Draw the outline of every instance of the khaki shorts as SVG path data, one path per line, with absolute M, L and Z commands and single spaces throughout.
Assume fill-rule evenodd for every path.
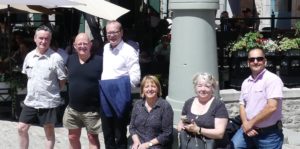
M 91 134 L 97 134 L 101 132 L 102 132 L 100 114 L 99 116 L 99 112 L 79 112 L 75 110 L 68 106 L 67 106 L 64 113 L 63 120 L 63 126 L 68 129 L 76 129 L 86 127 L 87 132 Z

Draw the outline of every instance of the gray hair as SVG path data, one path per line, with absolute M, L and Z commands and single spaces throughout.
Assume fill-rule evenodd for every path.
M 122 30 L 123 32 L 123 28 L 121 23 L 120 22 L 115 20 L 110 20 L 112 21 L 108 21 L 106 26 L 113 24 L 117 25 L 117 26 L 121 32 Z
M 49 32 L 52 37 L 52 30 L 48 27 L 44 25 L 43 25 L 41 26 L 40 26 L 36 29 L 35 34 L 36 37 L 37 32 L 42 30 L 45 31 Z
M 196 73 L 193 78 L 193 82 L 194 88 L 195 90 L 198 83 L 200 80 L 204 80 L 205 82 L 206 83 L 212 85 L 213 90 L 216 90 L 218 86 L 218 81 L 213 77 L 214 76 L 210 74 L 205 72 L 206 73 Z

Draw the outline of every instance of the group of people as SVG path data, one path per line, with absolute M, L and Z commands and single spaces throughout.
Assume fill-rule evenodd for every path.
M 70 148 L 81 148 L 80 142 L 81 128 L 86 127 L 89 143 L 89 148 L 100 148 L 100 143 L 97 135 L 103 130 L 106 148 L 127 148 L 127 127 L 129 114 L 128 109 L 130 109 L 131 103 L 130 95 L 131 91 L 131 86 L 138 86 L 140 78 L 140 69 L 138 61 L 138 53 L 131 47 L 122 40 L 123 31 L 120 23 L 116 21 L 111 21 L 106 26 L 109 43 L 104 48 L 103 57 L 91 53 L 92 44 L 87 33 L 79 33 L 76 37 L 73 44 L 76 52 L 68 57 L 66 61 L 58 52 L 50 47 L 52 35 L 52 30 L 46 26 L 39 26 L 35 32 L 34 41 L 37 47 L 27 54 L 24 61 L 22 69 L 22 73 L 26 74 L 28 79 L 27 86 L 27 93 L 19 119 L 18 130 L 20 141 L 20 148 L 29 148 L 29 137 L 28 132 L 31 124 L 38 122 L 44 127 L 46 138 L 46 148 L 54 148 L 55 140 L 54 128 L 57 121 L 57 108 L 64 103 L 60 96 L 60 92 L 64 87 L 66 82 L 68 82 L 68 87 L 69 101 L 63 116 L 63 126 L 69 130 L 68 136 Z
M 40 26 L 36 31 L 34 37 L 36 48 L 26 55 L 23 65 L 22 72 L 28 76 L 27 93 L 19 120 L 18 129 L 20 140 L 20 148 L 29 148 L 29 127 L 37 120 L 44 127 L 46 138 L 46 148 L 53 149 L 55 142 L 55 135 L 54 128 L 57 120 L 56 109 L 64 103 L 60 96 L 60 91 L 68 81 L 69 102 L 65 110 L 63 118 L 63 126 L 68 129 L 69 147 L 73 149 L 81 148 L 80 137 L 82 128 L 86 128 L 90 149 L 100 148 L 98 134 L 103 130 L 105 149 L 114 149 L 119 148 L 126 149 L 128 145 L 133 149 L 162 148 L 171 148 L 173 133 L 173 121 L 174 113 L 170 104 L 162 97 L 162 90 L 158 79 L 152 75 L 147 75 L 140 80 L 141 75 L 138 54 L 135 49 L 122 40 L 123 32 L 122 25 L 117 21 L 109 21 L 106 28 L 108 42 L 104 47 L 103 56 L 96 55 L 91 53 L 92 42 L 86 33 L 79 33 L 73 43 L 76 53 L 70 55 L 66 61 L 56 52 L 50 48 L 52 34 L 50 29 L 46 26 Z M 264 50 L 257 48 L 248 50 L 248 65 L 253 73 L 243 82 L 240 99 L 240 115 L 242 123 L 241 127 L 235 134 L 231 140 L 227 137 L 226 132 L 229 116 L 224 103 L 214 94 L 218 87 L 217 81 L 210 73 L 197 73 L 192 80 L 194 87 L 195 95 L 185 101 L 182 111 L 182 117 L 177 126 L 178 133 L 185 132 L 192 137 L 215 141 L 215 148 L 267 148 L 278 149 L 282 147 L 283 137 L 281 126 L 282 89 L 283 84 L 279 77 L 265 69 L 266 61 Z M 141 99 L 133 104 L 130 96 L 132 87 L 140 85 Z M 127 143 L 127 127 L 128 123 L 132 145 Z M 180 148 L 190 148 L 181 143 Z
M 213 93 L 216 88 L 216 81 L 212 75 L 205 73 L 196 75 L 193 80 L 195 91 L 197 96 L 188 99 L 185 103 L 181 114 L 186 118 L 181 120 L 178 125 L 178 131 L 184 130 L 192 135 L 192 137 L 211 139 L 215 140 L 215 148 L 250 149 L 262 149 L 266 148 L 271 149 L 281 149 L 283 144 L 282 120 L 281 122 L 282 114 L 283 84 L 281 79 L 275 74 L 266 69 L 267 60 L 263 49 L 257 48 L 249 49 L 248 56 L 248 64 L 252 73 L 242 84 L 241 92 L 239 100 L 239 106 L 241 125 L 239 129 L 235 133 L 232 138 L 227 138 L 226 129 L 228 122 L 228 114 L 223 102 L 216 98 Z M 181 144 L 181 148 L 193 148 L 190 145 L 187 147 Z

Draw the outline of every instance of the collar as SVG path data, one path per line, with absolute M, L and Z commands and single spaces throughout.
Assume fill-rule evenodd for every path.
M 254 82 L 262 78 L 264 73 L 266 72 L 266 69 L 265 69 L 259 73 L 256 78 L 255 80 L 252 76 L 253 75 L 250 75 L 249 80 L 250 81 L 254 81 Z
M 159 96 L 153 107 L 153 109 L 154 109 L 161 106 L 161 100 L 164 100 L 160 97 Z M 143 103 L 142 101 L 142 106 L 145 107 L 145 105 L 146 99 L 142 99 L 145 101 Z
M 110 46 L 110 50 L 113 51 L 119 50 L 122 49 L 123 45 L 124 45 L 124 41 L 122 39 L 119 44 L 114 48 L 111 47 L 111 44 Z
M 41 54 L 39 53 L 37 47 L 34 51 L 33 57 L 41 57 L 50 58 L 51 53 L 55 52 L 50 48 L 48 48 L 46 52 L 43 54 Z

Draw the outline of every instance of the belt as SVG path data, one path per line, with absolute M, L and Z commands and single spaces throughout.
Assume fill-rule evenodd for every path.
M 281 130 L 282 128 L 282 121 L 280 120 L 281 121 L 277 121 L 276 124 L 266 127 L 260 128 L 255 128 L 256 131 L 261 134 L 261 133 L 272 132 L 277 130 Z

